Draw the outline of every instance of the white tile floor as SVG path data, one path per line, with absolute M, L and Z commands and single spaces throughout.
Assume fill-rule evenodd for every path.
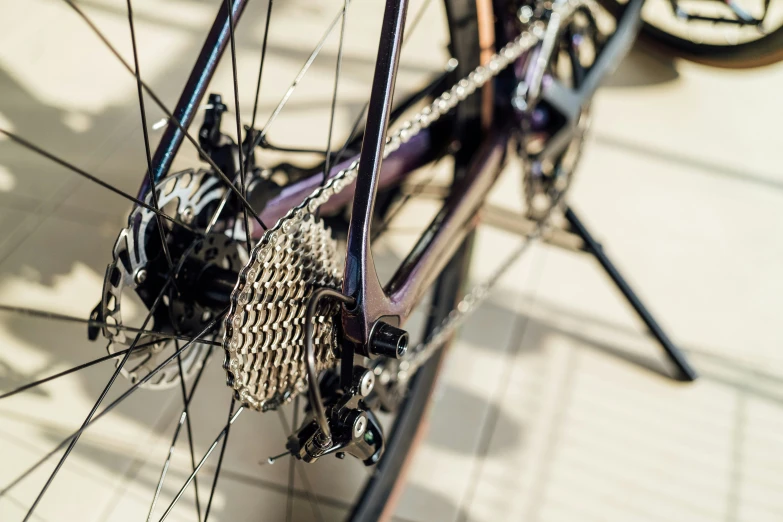
M 539 244 L 506 275 L 490 302 L 469 320 L 451 354 L 430 419 L 430 431 L 414 463 L 396 514 L 399 521 L 775 521 L 783 519 L 783 329 L 783 278 L 779 269 L 783 251 L 783 171 L 779 166 L 782 66 L 738 73 L 719 71 L 634 52 L 598 94 L 593 107 L 593 128 L 571 202 L 703 375 L 695 385 L 677 384 L 663 377 L 659 352 L 593 260 L 586 256 Z M 11 128 L 128 191 L 134 191 L 144 164 L 133 83 L 63 4 L 38 0 L 2 6 L 0 21 L 0 125 Z M 0 139 L 0 302 L 87 316 L 99 295 L 105 263 L 127 209 L 123 201 Z M 182 405 L 177 390 L 163 393 L 140 392 L 85 435 L 35 514 L 37 520 L 138 520 L 144 518 Z M 0 481 L 3 485 L 73 430 L 95 402 L 112 367 L 97 367 L 0 403 Z M 282 428 L 263 416 L 247 413 L 234 426 L 210 520 L 283 520 L 288 467 L 256 464 L 282 448 Z M 135 2 L 144 78 L 172 105 L 218 2 Z M 99 355 L 102 347 L 87 342 L 81 325 L 53 324 L 0 314 L 0 389 L 7 390 Z M 300 1 L 280 4 L 311 42 L 291 41 L 285 31 L 273 32 L 262 112 L 268 114 L 336 7 Z M 365 97 L 378 24 L 376 3 L 355 3 L 337 124 L 347 126 Z M 328 41 L 325 60 L 317 62 L 280 125 L 280 142 L 326 139 L 317 133 L 301 137 L 301 128 L 325 128 L 311 104 L 328 103 L 336 41 Z M 224 422 L 229 399 L 218 358 L 214 357 L 200 389 L 193 418 L 197 453 L 202 454 Z M 319 493 L 321 516 L 327 520 L 341 520 L 350 499 L 350 485 L 333 480 L 339 463 L 331 461 L 305 470 Z M 241 85 L 253 85 L 265 5 L 252 2 L 238 36 Z M 79 3 L 130 57 L 123 2 L 88 0 Z M 438 57 L 416 52 L 443 40 L 442 32 L 418 31 L 400 76 L 411 85 L 442 64 Z M 0 520 L 19 521 L 52 467 L 35 473 L 0 499 Z M 473 277 L 485 276 L 514 239 L 501 231 L 481 228 Z M 157 512 L 161 512 L 189 471 L 189 459 L 183 443 L 176 452 Z M 493 196 L 502 205 L 518 207 L 518 173 L 511 169 Z M 173 520 L 194 520 L 192 488 L 172 515 Z M 303 492 L 296 499 L 295 520 L 317 520 Z M 200 475 L 200 499 L 204 504 L 215 464 L 211 460 Z M 230 68 L 220 67 L 214 90 L 230 93 Z M 355 465 L 350 480 L 360 480 L 364 471 Z M 243 113 L 251 108 L 251 96 L 243 96 Z M 161 115 L 148 104 L 150 122 Z

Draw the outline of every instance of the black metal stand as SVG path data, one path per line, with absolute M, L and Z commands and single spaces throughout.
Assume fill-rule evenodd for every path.
M 687 381 L 693 381 L 699 376 L 688 362 L 685 356 L 666 334 L 646 307 L 604 252 L 602 245 L 595 240 L 570 207 L 567 207 L 564 215 L 570 226 L 572 232 L 580 237 L 584 243 L 584 249 L 595 257 L 646 325 L 653 336 L 657 339 L 669 359 L 679 371 L 678 380 Z

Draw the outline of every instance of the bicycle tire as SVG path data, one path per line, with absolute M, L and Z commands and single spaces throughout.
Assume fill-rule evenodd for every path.
M 365 487 L 349 518 L 353 522 L 368 522 L 389 519 L 403 488 L 406 471 L 426 430 L 425 420 L 442 363 L 448 351 L 447 344 L 416 374 L 405 401 L 401 406 L 388 440 L 385 454 L 373 476 Z M 458 61 L 456 76 L 464 75 L 481 63 L 483 42 L 493 39 L 494 27 L 483 18 L 493 13 L 490 0 L 444 0 L 451 39 L 451 53 Z M 434 285 L 430 311 L 424 333 L 425 337 L 441 323 L 461 298 L 470 262 L 474 235 L 470 233 L 438 277 Z M 466 168 L 475 149 L 482 126 L 491 120 L 491 106 L 484 101 L 491 98 L 492 84 L 488 85 L 482 93 L 477 93 L 457 107 L 455 131 L 463 145 L 455 157 L 454 180 L 458 179 Z
M 783 60 L 783 26 L 759 39 L 735 45 L 719 45 L 704 43 L 698 43 L 678 36 L 664 30 L 644 20 L 639 37 L 641 43 L 656 51 L 667 55 L 685 59 L 692 62 L 719 68 L 732 69 L 745 69 L 761 67 L 771 65 Z M 617 15 L 622 6 L 615 0 L 600 0 L 601 4 L 613 15 Z
M 648 45 L 669 55 L 686 59 L 693 62 L 718 68 L 735 69 L 745 69 L 761 67 L 771 65 L 783 60 L 783 27 L 757 40 L 732 46 L 723 46 L 708 44 L 699 44 L 671 34 L 645 22 L 642 29 L 641 38 Z

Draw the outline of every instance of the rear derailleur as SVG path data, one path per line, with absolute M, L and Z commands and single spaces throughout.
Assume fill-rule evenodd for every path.
M 367 401 L 373 391 L 375 383 L 375 374 L 371 371 L 356 365 L 354 372 L 353 386 L 346 391 L 339 386 L 339 379 L 334 373 L 328 372 L 320 384 L 328 426 L 326 431 L 321 427 L 311 406 L 307 411 L 305 420 L 296 432 L 288 438 L 286 449 L 295 457 L 308 463 L 314 462 L 321 457 L 332 454 L 341 459 L 348 454 L 361 460 L 366 465 L 373 465 L 381 458 L 384 448 L 382 427 Z

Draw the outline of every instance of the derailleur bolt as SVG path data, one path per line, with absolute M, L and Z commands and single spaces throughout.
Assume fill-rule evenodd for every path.
M 369 370 L 361 367 L 355 367 L 355 385 L 359 394 L 363 398 L 369 396 L 373 389 L 375 384 L 375 374 L 373 370 Z
M 409 336 L 407 332 L 403 330 L 382 321 L 375 322 L 371 335 L 369 345 L 369 349 L 372 355 L 388 357 L 394 359 L 400 359 L 406 354 L 409 340 Z
M 354 420 L 352 427 L 352 435 L 354 439 L 360 439 L 364 434 L 367 428 L 368 421 L 364 414 L 359 414 Z

